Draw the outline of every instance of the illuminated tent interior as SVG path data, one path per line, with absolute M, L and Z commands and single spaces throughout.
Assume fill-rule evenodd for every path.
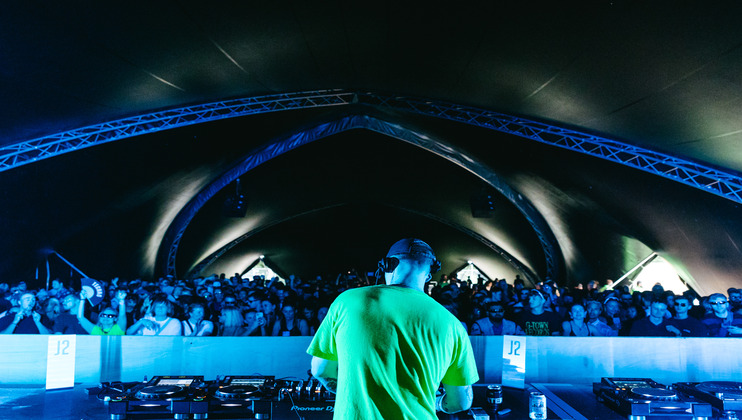
M 430 242 L 449 273 L 471 260 L 490 277 L 513 279 L 517 273 L 531 282 L 551 277 L 566 285 L 619 277 L 654 251 L 669 261 L 688 284 L 704 295 L 740 284 L 742 223 L 739 190 L 742 165 L 742 38 L 739 3 L 603 1 L 583 2 L 520 2 L 502 10 L 496 1 L 414 7 L 398 3 L 221 3 L 183 2 L 130 3 L 115 9 L 104 3 L 75 7 L 67 3 L 50 4 L 39 10 L 32 2 L 1 6 L 0 37 L 3 41 L 0 148 L 0 275 L 9 282 L 43 277 L 51 249 L 93 278 L 179 277 L 240 272 L 262 254 L 290 274 L 310 277 L 352 270 L 371 272 L 393 241 L 413 235 Z M 245 218 L 224 217 L 223 202 L 234 192 L 237 178 L 247 201 Z M 484 193 L 494 197 L 491 217 L 472 217 L 471 198 Z

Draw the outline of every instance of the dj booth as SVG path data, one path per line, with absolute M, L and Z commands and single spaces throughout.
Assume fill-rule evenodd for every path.
M 311 337 L 107 337 L 75 336 L 74 387 L 57 390 L 45 390 L 47 362 L 52 360 L 50 336 L 4 336 L 0 351 L 0 418 L 25 419 L 217 419 L 222 418 L 331 419 L 334 406 L 333 396 L 308 376 L 310 357 L 304 353 Z M 495 408 L 486 397 L 486 384 L 501 384 L 503 379 L 503 337 L 471 337 L 481 380 L 475 387 L 474 411 L 439 418 L 466 419 L 529 419 L 530 392 L 540 392 L 545 398 L 547 419 L 719 419 L 742 415 L 742 340 L 721 338 L 537 337 L 524 337 L 525 369 L 523 388 L 503 386 L 503 401 Z
M 0 418 L 25 419 L 99 419 L 103 420 L 146 419 L 283 419 L 332 420 L 334 401 L 315 381 L 289 381 L 281 383 L 273 378 L 241 377 L 228 377 L 215 381 L 203 381 L 198 377 L 157 377 L 147 382 L 102 384 L 89 387 L 82 384 L 71 389 L 48 391 L 38 387 L 0 386 Z M 486 384 L 474 385 L 474 409 L 454 415 L 439 414 L 439 419 L 529 419 L 529 399 L 531 392 L 540 392 L 546 399 L 546 419 L 573 419 L 577 420 L 608 419 L 654 420 L 677 419 L 734 419 L 742 415 L 742 383 L 727 382 L 688 384 L 691 388 L 684 389 L 677 383 L 670 388 L 646 378 L 604 378 L 593 385 L 540 383 L 528 384 L 525 389 L 503 387 L 502 402 L 494 407 L 486 398 Z M 309 395 L 300 385 L 306 385 Z

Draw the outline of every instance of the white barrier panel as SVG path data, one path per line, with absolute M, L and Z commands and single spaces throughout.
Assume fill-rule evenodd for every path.
M 94 336 L 78 335 L 76 339 L 75 378 L 76 383 L 95 383 L 107 381 L 140 381 L 154 375 L 202 375 L 209 381 L 219 375 L 242 375 L 259 374 L 306 379 L 311 359 L 305 352 L 312 337 L 186 337 Z M 664 384 L 688 381 L 739 381 L 742 376 L 742 339 L 734 338 L 579 337 L 526 337 L 526 383 L 561 383 L 586 384 L 598 381 L 602 377 L 647 377 Z M 5 335 L 0 342 L 0 384 L 45 384 L 49 335 Z M 481 382 L 502 383 L 503 337 L 471 337 Z

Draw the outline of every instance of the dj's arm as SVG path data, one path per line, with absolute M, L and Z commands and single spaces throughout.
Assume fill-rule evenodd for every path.
M 313 356 L 311 364 L 311 373 L 327 390 L 333 393 L 337 392 L 338 369 L 338 365 L 337 361 L 332 361 L 314 356 Z
M 471 385 L 458 386 L 442 384 L 445 391 L 444 394 L 436 398 L 436 410 L 451 414 L 469 409 L 471 407 L 473 400 L 473 390 Z

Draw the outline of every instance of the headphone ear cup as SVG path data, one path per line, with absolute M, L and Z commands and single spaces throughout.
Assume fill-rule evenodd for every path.
M 393 272 L 399 264 L 399 259 L 392 257 L 385 257 L 380 260 L 378 264 L 379 268 L 384 272 L 387 273 Z
M 441 270 L 441 262 L 437 259 L 433 261 L 433 262 L 431 265 L 431 274 L 433 274 Z

